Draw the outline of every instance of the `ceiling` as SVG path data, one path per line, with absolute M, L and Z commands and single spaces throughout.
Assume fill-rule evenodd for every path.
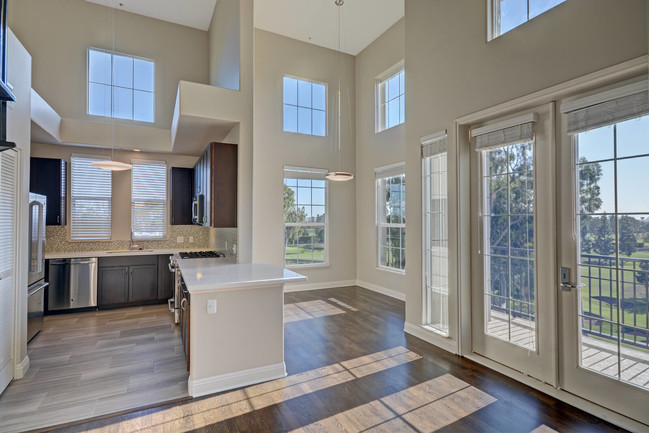
M 338 49 L 338 9 L 333 0 L 255 0 L 254 7 L 255 27 L 295 39 L 336 50 Z M 341 8 L 341 51 L 355 56 L 404 16 L 404 0 L 347 0 Z M 90 2 L 110 7 L 115 7 L 126 11 L 207 31 L 209 28 L 216 0 L 85 0 Z
M 338 9 L 333 0 L 255 0 L 255 27 L 299 40 L 336 50 L 338 49 Z M 384 32 L 404 16 L 404 0 L 347 0 L 341 8 L 341 51 L 355 56 Z
M 106 0 L 86 0 L 86 1 L 110 7 L 115 7 L 129 12 L 154 18 L 206 31 L 208 30 L 210 25 L 212 16 L 217 0 Z

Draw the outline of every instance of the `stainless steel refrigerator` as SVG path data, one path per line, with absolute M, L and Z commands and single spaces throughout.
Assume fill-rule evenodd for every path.
M 48 284 L 45 280 L 45 259 L 44 255 L 45 245 L 45 226 L 46 204 L 46 196 L 30 193 L 29 196 L 29 263 L 28 286 L 28 334 L 27 339 L 28 343 L 42 328 L 44 311 L 44 300 L 45 290 Z

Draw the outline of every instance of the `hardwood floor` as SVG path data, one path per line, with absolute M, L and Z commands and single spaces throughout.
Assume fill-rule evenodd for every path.
M 56 425 L 136 408 L 149 407 L 157 403 L 187 398 L 187 376 L 183 348 L 179 332 L 166 305 L 61 315 L 46 316 L 43 329 L 28 346 L 30 367 L 25 377 L 12 383 L 0 397 L 0 432 L 16 432 Z
M 454 432 L 610 432 L 623 430 L 465 359 L 451 355 L 403 332 L 404 303 L 357 287 L 341 288 L 286 294 L 285 354 L 288 374 L 286 378 L 215 395 L 60 428 L 58 432 L 293 432 L 418 432 L 431 431 Z

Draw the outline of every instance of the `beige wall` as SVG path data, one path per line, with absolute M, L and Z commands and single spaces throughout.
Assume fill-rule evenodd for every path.
M 338 170 L 338 154 L 333 141 L 332 127 L 336 114 L 335 96 L 337 91 L 338 70 L 336 66 L 337 52 L 257 29 L 255 33 L 254 153 L 253 164 L 253 261 L 283 265 L 283 169 L 285 165 Z M 329 233 L 328 241 L 330 266 L 306 269 L 300 268 L 299 272 L 307 276 L 310 284 L 354 280 L 356 276 L 355 207 L 355 181 L 342 183 L 329 183 L 328 211 Z M 285 74 L 321 82 L 328 83 L 328 100 L 327 137 L 321 137 L 283 132 L 283 78 Z M 354 67 L 354 56 L 342 55 L 342 171 L 355 171 L 354 140 L 355 136 Z
M 406 0 L 406 103 L 407 120 L 406 133 L 406 166 L 408 182 L 408 203 L 406 320 L 416 326 L 422 321 L 421 258 L 421 183 L 411 181 L 421 176 L 419 142 L 421 136 L 443 129 L 449 130 L 449 179 L 454 180 L 456 159 L 454 121 L 459 117 L 646 54 L 647 50 L 646 0 L 627 0 L 620 2 L 605 0 L 570 0 L 510 32 L 490 42 L 486 42 L 486 1 L 458 0 L 451 2 L 420 0 Z M 456 221 L 459 217 L 455 211 L 457 192 L 452 181 L 449 193 L 449 221 Z M 450 285 L 451 293 L 457 293 L 457 264 L 452 259 Z M 456 232 L 450 231 L 450 258 L 457 254 Z
M 359 54 L 356 59 L 356 189 L 357 249 L 359 253 L 357 259 L 357 279 L 361 282 L 404 293 L 405 289 L 405 275 L 378 269 L 377 248 L 375 168 L 405 160 L 405 123 L 378 133 L 375 132 L 375 79 L 396 64 L 404 59 L 405 43 L 405 20 L 401 19 Z M 410 182 L 419 180 L 406 178 L 408 197 L 410 193 Z M 407 215 L 407 230 L 412 229 Z
M 130 239 L 131 217 L 131 170 L 121 172 L 113 172 L 112 177 L 112 240 L 126 240 Z M 65 159 L 69 164 L 71 154 L 100 155 L 107 156 L 111 155 L 110 150 L 95 148 L 32 143 L 31 152 L 31 157 L 39 157 Z M 169 185 L 171 167 L 193 167 L 198 157 L 155 153 L 119 151 L 115 150 L 113 157 L 114 161 L 129 162 L 133 159 L 138 159 L 166 161 L 168 169 L 167 180 Z M 68 199 L 68 215 L 70 215 L 70 203 Z
M 166 129 L 170 128 L 179 79 L 203 83 L 208 83 L 208 33 L 203 31 L 105 7 L 82 0 L 22 0 L 12 2 L 9 8 L 9 25 L 33 57 L 33 87 L 63 118 L 106 121 L 100 117 L 86 115 L 87 47 L 113 50 L 113 10 L 115 19 L 115 51 L 155 60 L 155 124 L 141 124 Z M 116 123 L 135 123 L 124 121 Z
M 239 90 L 240 86 L 239 79 L 240 45 L 240 7 L 239 0 L 219 0 L 215 7 L 209 30 L 209 84 L 234 90 Z

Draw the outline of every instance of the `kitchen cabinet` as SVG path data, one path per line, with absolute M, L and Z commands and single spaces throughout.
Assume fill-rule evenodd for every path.
M 173 291 L 173 287 L 174 281 L 172 277 L 172 274 L 169 268 L 169 255 L 159 255 L 158 258 L 158 283 L 157 288 L 158 292 L 157 296 L 159 301 L 166 301 L 174 296 Z
M 46 225 L 66 225 L 66 208 L 67 204 L 66 193 L 67 166 L 66 161 L 61 159 L 43 158 L 32 157 L 30 160 L 30 192 L 47 196 L 46 213 Z
M 158 265 L 161 257 L 169 257 L 165 256 L 148 255 L 150 256 L 133 256 L 103 257 L 99 258 L 98 277 L 98 303 L 99 309 L 151 304 L 166 302 L 167 298 L 159 299 L 160 284 L 169 284 L 168 280 L 159 282 L 160 275 Z
M 198 223 L 209 227 L 220 228 L 237 226 L 237 190 L 238 168 L 238 148 L 237 144 L 221 143 L 210 143 L 194 168 L 194 199 L 198 200 L 199 196 L 203 194 L 204 200 L 203 218 Z
M 194 170 L 190 168 L 172 167 L 171 172 L 171 225 L 192 225 L 192 199 L 194 195 Z

